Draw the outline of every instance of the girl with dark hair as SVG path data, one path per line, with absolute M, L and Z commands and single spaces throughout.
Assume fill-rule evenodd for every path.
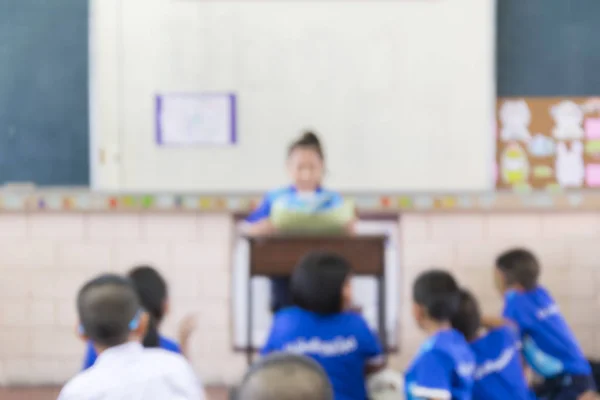
M 406 400 L 471 400 L 471 396 L 475 369 L 475 358 L 464 337 L 461 333 L 451 327 L 451 319 L 458 313 L 461 303 L 459 287 L 451 274 L 442 270 L 434 269 L 423 272 L 418 276 L 413 285 L 413 314 L 418 325 L 428 336 L 407 370 L 405 377 Z
M 308 356 L 315 360 L 323 367 L 332 383 L 336 400 L 367 400 L 365 375 L 379 371 L 385 367 L 385 358 L 379 341 L 366 322 L 359 314 L 348 310 L 351 306 L 351 268 L 349 262 L 340 256 L 330 253 L 313 252 L 307 255 L 297 266 L 291 278 L 291 289 L 294 306 L 279 311 L 275 316 L 268 339 L 262 351 L 263 355 L 279 351 L 285 351 Z
M 144 347 L 159 347 L 163 349 L 177 353 L 185 354 L 188 340 L 194 328 L 194 320 L 188 317 L 183 322 L 180 328 L 180 344 L 159 334 L 159 327 L 164 317 L 168 310 L 168 288 L 165 280 L 155 269 L 149 266 L 140 266 L 133 269 L 129 272 L 128 276 L 136 290 L 142 306 L 149 316 L 149 322 L 143 342 Z M 91 343 L 88 347 L 84 363 L 84 370 L 90 367 L 95 363 L 97 356 L 96 352 Z
M 268 192 L 259 206 L 247 219 L 249 233 L 257 235 L 267 235 L 276 233 L 276 229 L 270 219 L 271 212 L 275 204 L 304 204 L 317 205 L 319 210 L 332 209 L 343 205 L 343 199 L 338 193 L 324 189 L 322 183 L 325 173 L 325 154 L 319 139 L 315 133 L 308 131 L 289 145 L 287 152 L 287 168 L 292 184 L 287 187 Z M 274 312 L 291 304 L 291 299 L 288 278 L 277 278 L 272 280 L 272 286 L 271 307 Z M 346 227 L 347 232 L 353 232 L 355 221 L 351 221 Z

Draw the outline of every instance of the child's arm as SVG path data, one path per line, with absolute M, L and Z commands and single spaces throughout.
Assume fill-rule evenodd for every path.
M 191 335 L 196 328 L 196 319 L 194 315 L 189 315 L 183 319 L 180 325 L 179 334 L 179 339 L 178 337 L 181 353 L 183 356 L 189 359 L 190 355 L 189 348 L 189 339 Z
M 257 222 L 248 224 L 244 229 L 247 234 L 260 236 L 263 235 L 268 235 L 276 233 L 276 229 L 270 220 L 267 218 Z
M 385 369 L 387 362 L 386 354 L 377 336 L 371 329 L 365 320 L 361 316 L 357 316 L 358 320 L 356 335 L 358 340 L 359 348 L 365 363 L 364 371 L 365 375 L 371 375 Z
M 515 324 L 511 321 L 500 317 L 495 316 L 491 316 L 487 315 L 489 316 L 482 316 L 481 320 L 481 324 L 484 328 L 489 329 L 495 329 L 507 326 L 513 326 L 514 328 Z

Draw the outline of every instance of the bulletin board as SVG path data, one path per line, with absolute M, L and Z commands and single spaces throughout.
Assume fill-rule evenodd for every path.
M 519 190 L 542 189 L 559 191 L 569 189 L 596 188 L 600 187 L 600 99 L 576 97 L 552 98 L 500 98 L 497 103 L 496 158 L 497 162 L 496 177 L 496 188 L 501 189 L 515 189 Z

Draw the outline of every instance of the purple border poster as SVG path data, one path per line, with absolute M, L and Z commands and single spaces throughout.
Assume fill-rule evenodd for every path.
M 237 102 L 236 95 L 232 93 L 166 93 L 157 95 L 155 99 L 155 115 L 156 143 L 160 146 L 225 146 L 237 144 Z

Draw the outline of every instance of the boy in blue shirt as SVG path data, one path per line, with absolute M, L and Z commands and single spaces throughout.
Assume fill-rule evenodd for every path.
M 413 313 L 419 327 L 429 335 L 429 339 L 422 345 L 419 353 L 408 368 L 405 377 L 406 400 L 470 400 L 473 383 L 473 375 L 475 367 L 475 359 L 463 335 L 452 328 L 450 320 L 458 311 L 460 303 L 460 294 L 458 286 L 453 277 L 448 272 L 440 270 L 431 270 L 423 273 L 415 280 L 413 287 Z
M 262 355 L 283 351 L 308 356 L 321 365 L 331 382 L 336 400 L 367 400 L 366 375 L 377 372 L 385 367 L 386 360 L 381 344 L 361 315 L 349 310 L 352 303 L 351 266 L 349 262 L 336 254 L 324 252 L 313 252 L 304 257 L 295 269 L 291 279 L 291 287 L 293 306 L 285 308 L 276 313 L 268 338 L 261 352 Z
M 491 326 L 486 326 L 488 332 L 482 332 L 481 316 L 478 304 L 475 298 L 467 290 L 461 290 L 461 301 L 459 311 L 452 319 L 452 326 L 466 337 L 475 356 L 476 362 L 476 368 L 474 374 L 474 384 L 472 394 L 472 400 L 531 400 L 535 398 L 529 389 L 526 381 L 519 350 L 519 342 L 516 329 L 506 324 Z
M 539 397 L 556 400 L 575 400 L 580 396 L 596 390 L 591 373 L 591 369 L 574 335 L 566 322 L 554 300 L 546 289 L 539 285 L 540 266 L 535 256 L 529 251 L 522 249 L 514 249 L 503 253 L 496 259 L 495 278 L 496 286 L 504 295 L 505 301 L 503 317 L 517 326 L 522 343 L 522 352 L 525 359 L 534 372 L 545 380 L 536 390 Z

